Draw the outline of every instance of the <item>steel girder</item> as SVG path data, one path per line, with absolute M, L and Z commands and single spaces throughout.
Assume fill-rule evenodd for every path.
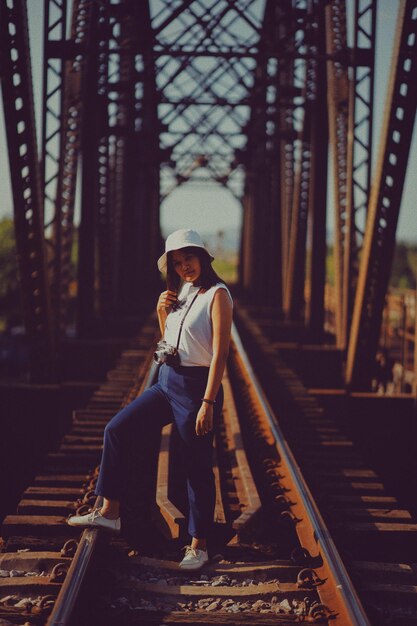
M 159 154 L 155 74 L 148 4 L 130 0 L 115 3 L 109 1 L 95 4 L 94 30 L 88 42 L 86 77 L 84 85 L 82 199 L 79 250 L 79 268 L 78 331 L 82 336 L 98 331 L 97 321 L 102 322 L 106 327 L 122 315 L 136 315 L 146 303 L 143 296 L 152 285 L 156 285 L 156 269 L 154 260 L 159 250 Z
M 317 83 L 314 103 L 313 124 L 311 131 L 311 144 L 313 157 L 311 165 L 308 216 L 309 221 L 310 235 L 307 245 L 308 262 L 307 267 L 307 285 L 310 291 L 306 300 L 305 323 L 313 342 L 322 342 L 324 329 L 324 295 L 326 276 L 326 251 L 327 183 L 328 157 L 328 136 L 327 91 L 325 51 L 325 6 L 320 2 L 314 5 L 316 29 L 314 43 L 317 54 L 317 66 L 316 73 Z
M 78 309 L 77 328 L 79 336 L 88 336 L 97 331 L 97 324 L 100 314 L 97 294 L 98 290 L 98 237 L 97 233 L 102 194 L 101 167 L 106 167 L 107 111 L 106 85 L 107 81 L 108 11 L 108 3 L 92 3 L 91 21 L 94 26 L 86 43 L 86 60 L 82 93 L 83 103 L 81 149 L 82 153 L 81 208 L 78 243 Z
M 277 124 L 274 124 L 275 110 L 272 118 L 268 108 L 268 65 L 269 60 L 265 49 L 261 48 L 255 74 L 255 82 L 252 94 L 251 119 L 248 125 L 248 136 L 244 206 L 244 233 L 243 237 L 246 247 L 243 251 L 246 273 L 244 280 L 248 294 L 266 306 L 281 306 L 280 246 L 281 242 L 280 229 L 279 197 L 274 181 L 273 167 L 278 169 L 276 137 Z M 266 7 L 265 20 L 271 26 L 271 2 Z M 268 121 L 272 127 L 268 136 Z M 279 178 L 275 172 L 275 179 Z M 266 35 L 264 42 L 268 40 Z
M 377 0 L 355 0 L 354 21 L 354 43 L 352 54 L 353 76 L 350 84 L 349 101 L 348 147 L 347 164 L 348 169 L 347 206 L 348 221 L 347 226 L 346 252 L 344 259 L 343 292 L 343 348 L 347 347 L 353 311 L 353 307 L 358 278 L 360 257 L 363 242 L 367 213 L 371 190 L 373 124 L 376 28 Z
M 325 76 L 323 72 L 323 60 L 318 60 L 318 52 L 324 39 L 324 23 L 322 14 L 323 6 L 319 3 L 310 1 L 305 17 L 304 31 L 305 35 L 304 44 L 306 60 L 303 94 L 304 104 L 304 114 L 296 143 L 297 154 L 291 220 L 289 254 L 284 296 L 284 308 L 287 318 L 293 320 L 303 320 L 315 327 L 322 325 L 324 301 L 324 269 L 325 239 L 321 231 L 325 230 L 326 201 L 323 192 L 323 177 L 327 178 L 327 159 L 325 153 L 327 149 L 327 123 L 323 115 L 325 109 L 324 92 Z M 310 280 L 307 286 L 310 290 L 309 299 L 313 295 L 317 312 L 316 316 L 311 305 L 306 309 L 305 303 L 308 219 L 311 215 L 313 228 L 311 254 L 309 261 L 310 271 Z M 311 265 L 313 253 L 316 257 Z
M 400 5 L 399 17 L 384 120 L 376 172 L 370 200 L 350 335 L 346 371 L 346 384 L 352 388 L 369 388 L 372 377 L 374 360 L 379 338 L 383 309 L 389 278 L 395 244 L 395 236 L 417 104 L 417 91 L 415 87 L 417 79 L 417 0 L 408 0 Z
M 294 97 L 301 94 L 294 84 L 295 35 L 298 28 L 297 21 L 303 13 L 295 10 L 291 1 L 281 3 L 270 2 L 266 4 L 262 38 L 257 63 L 256 76 L 251 98 L 251 117 L 247 127 L 248 141 L 244 159 L 246 170 L 241 266 L 243 270 L 242 283 L 251 295 L 267 306 L 282 311 L 282 294 L 287 258 L 290 217 L 290 204 L 292 200 L 294 151 Z M 292 48 L 294 56 L 280 55 L 283 50 L 287 53 Z
M 32 378 L 41 379 L 47 377 L 50 372 L 54 356 L 54 349 L 52 331 L 52 315 L 50 303 L 50 293 L 47 274 L 47 259 L 44 236 L 43 213 L 40 173 L 37 151 L 30 55 L 26 4 L 25 0 L 2 0 L 0 4 L 0 25 L 2 73 L 2 90 L 9 155 L 14 208 L 16 243 L 23 298 L 23 312 L 27 333 L 32 343 Z
M 278 90 L 279 98 L 278 105 L 279 125 L 278 129 L 279 133 L 278 138 L 279 147 L 278 164 L 279 174 L 281 226 L 281 286 L 282 292 L 281 303 L 284 297 L 284 288 L 288 270 L 289 248 L 291 220 L 291 210 L 293 201 L 294 183 L 294 143 L 296 136 L 294 129 L 295 103 L 295 98 L 297 91 L 294 85 L 294 76 L 296 43 L 295 39 L 296 27 L 296 11 L 291 0 L 287 0 L 277 4 L 274 11 L 279 12 L 277 23 L 279 31 L 279 38 L 285 45 L 285 49 L 293 54 L 289 58 L 278 60 Z
M 338 347 L 345 348 L 349 331 L 353 301 L 357 279 L 359 249 L 362 243 L 364 216 L 369 198 L 372 154 L 372 123 L 376 6 L 375 0 L 355 0 L 354 15 L 354 46 L 349 54 L 346 33 L 346 11 L 345 0 L 333 0 L 326 6 L 326 45 L 330 59 L 328 63 L 328 96 L 329 122 L 333 161 L 334 199 L 334 249 L 333 253 L 336 302 L 335 318 L 336 322 L 336 339 Z M 352 66 L 350 78 L 348 66 Z
M 119 294 L 117 302 L 122 313 L 127 314 L 140 310 L 144 303 L 142 294 L 153 294 L 157 286 L 157 270 L 155 261 L 160 249 L 159 212 L 159 171 L 160 167 L 159 128 L 157 113 L 158 100 L 155 81 L 155 63 L 153 49 L 154 40 L 148 3 L 126 2 L 126 9 L 130 15 L 129 23 L 124 24 L 128 31 L 124 34 L 121 26 L 121 36 L 130 41 L 133 47 L 134 57 L 121 58 L 121 69 L 120 76 L 128 89 L 134 86 L 131 92 L 131 97 L 119 104 L 126 109 L 124 114 L 119 106 L 120 122 L 133 125 L 131 134 L 124 135 L 120 148 L 124 151 L 124 173 L 125 181 L 121 217 L 121 232 L 118 275 Z M 138 237 L 141 243 L 138 247 Z M 135 286 L 132 290 L 132 280 Z
M 71 260 L 76 183 L 80 149 L 82 108 L 81 90 L 85 60 L 86 43 L 90 36 L 92 25 L 92 3 L 87 0 L 75 0 L 72 7 L 71 37 L 67 40 L 67 0 L 44 0 L 44 87 L 42 141 L 42 174 L 45 215 L 45 232 L 50 235 L 47 240 L 50 247 L 49 273 L 51 285 L 51 296 L 54 315 L 54 334 L 57 339 L 65 333 L 68 316 L 68 300 L 71 271 Z
M 181 2 L 150 4 L 156 63 L 157 86 L 160 96 L 158 110 L 160 123 L 162 152 L 161 187 L 162 199 L 183 183 L 218 182 L 241 200 L 243 193 L 243 181 L 242 152 L 245 147 L 245 129 L 250 113 L 250 98 L 260 40 L 262 17 L 261 4 L 255 0 L 185 0 Z
M 343 272 L 345 255 L 351 246 L 350 236 L 352 232 L 347 211 L 348 177 L 348 145 L 349 103 L 349 77 L 348 73 L 346 7 L 345 0 L 334 0 L 326 6 L 326 45 L 328 54 L 337 55 L 336 60 L 329 60 L 327 64 L 328 78 L 328 102 L 330 143 L 332 151 L 334 190 L 334 246 L 333 255 L 335 298 L 336 302 L 335 313 L 335 330 L 337 346 L 342 347 L 344 342 L 343 321 Z

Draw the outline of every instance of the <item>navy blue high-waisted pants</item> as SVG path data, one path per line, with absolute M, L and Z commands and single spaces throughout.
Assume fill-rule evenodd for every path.
M 181 367 L 174 369 L 164 364 L 160 368 L 157 382 L 113 417 L 107 425 L 104 434 L 104 444 L 99 476 L 95 491 L 97 495 L 112 499 L 120 500 L 123 486 L 123 471 L 125 471 L 126 451 L 131 448 L 133 443 L 146 435 L 147 426 L 161 428 L 165 425 L 174 421 L 178 430 L 181 444 L 181 455 L 184 460 L 186 474 L 189 505 L 189 520 L 188 531 L 192 537 L 205 538 L 213 521 L 215 502 L 215 484 L 212 466 L 213 460 L 213 430 L 205 435 L 196 435 L 195 430 L 196 417 L 205 391 L 209 367 Z M 223 390 L 220 386 L 214 407 L 214 424 L 221 412 L 223 401 Z

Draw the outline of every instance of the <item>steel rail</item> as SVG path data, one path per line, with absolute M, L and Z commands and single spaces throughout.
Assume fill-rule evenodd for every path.
M 302 504 L 307 512 L 309 519 L 314 531 L 314 539 L 321 549 L 321 554 L 324 564 L 328 567 L 340 600 L 348 613 L 349 619 L 349 626 L 371 626 L 368 619 L 332 538 L 309 489 L 273 412 L 250 363 L 235 324 L 232 326 L 232 340 L 237 350 L 238 357 L 253 385 L 257 400 L 265 414 L 272 432 L 275 438 L 279 453 L 289 472 L 293 483 L 298 492 Z
M 97 544 L 99 530 L 94 528 L 87 528 L 83 532 L 73 559 L 70 566 L 64 582 L 57 597 L 54 607 L 48 620 L 45 626 L 64 626 L 68 625 L 78 597 L 84 581 L 88 566 L 93 556 L 95 548 Z M 152 362 L 141 387 L 140 393 L 149 388 L 154 382 L 158 369 L 158 365 L 154 362 Z

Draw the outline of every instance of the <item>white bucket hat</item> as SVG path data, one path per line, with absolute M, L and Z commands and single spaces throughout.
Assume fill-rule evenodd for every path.
M 166 272 L 167 266 L 167 253 L 176 250 L 191 246 L 204 249 L 208 254 L 211 260 L 215 258 L 209 253 L 200 236 L 195 230 L 189 229 L 180 229 L 175 231 L 168 236 L 165 243 L 165 252 L 157 261 L 158 269 L 162 272 Z

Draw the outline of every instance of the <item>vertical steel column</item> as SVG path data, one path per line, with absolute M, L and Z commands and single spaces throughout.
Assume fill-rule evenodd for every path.
M 137 311 L 140 296 L 139 289 L 132 289 L 132 277 L 135 276 L 135 282 L 139 277 L 137 272 L 141 270 L 138 266 L 140 231 L 135 193 L 137 172 L 136 113 L 136 86 L 137 82 L 136 57 L 138 43 L 137 38 L 138 33 L 136 20 L 132 10 L 132 5 L 128 0 L 124 0 L 121 5 L 123 12 L 120 21 L 120 29 L 123 52 L 120 61 L 119 125 L 123 127 L 123 134 L 118 141 L 119 145 L 119 157 L 122 161 L 123 167 L 119 174 L 122 178 L 121 234 L 120 263 L 118 281 L 120 289 L 118 297 L 118 304 L 123 315 L 131 315 Z
M 114 312 L 114 298 L 112 282 L 112 275 L 114 258 L 113 253 L 112 241 L 113 219 L 111 202 L 109 116 L 109 61 L 111 21 L 110 6 L 108 2 L 102 6 L 99 19 L 102 32 L 99 42 L 97 60 L 97 101 L 96 122 L 97 126 L 96 147 L 96 196 L 97 200 L 96 211 L 96 220 L 97 254 L 96 263 L 97 301 L 96 315 L 102 324 L 107 324 Z M 103 328 L 103 332 L 107 332 L 107 328 Z
M 349 58 L 346 33 L 346 13 L 345 0 L 333 0 L 326 6 L 326 46 L 333 59 L 328 61 L 327 68 L 329 86 L 328 93 L 330 136 L 332 144 L 335 216 L 334 239 L 334 250 L 333 254 L 336 298 L 336 340 L 339 347 L 345 348 L 350 325 L 353 298 L 356 286 L 358 258 L 362 235 L 364 218 L 369 197 L 372 147 L 372 119 L 376 7 L 375 0 L 356 0 L 354 15 L 354 47 Z M 348 64 L 353 64 L 351 80 L 348 73 Z
M 252 236 L 254 219 L 253 200 L 254 187 L 253 176 L 251 169 L 250 159 L 246 163 L 245 186 L 242 204 L 243 216 L 242 233 L 240 255 L 240 285 L 249 295 L 253 281 L 254 260 L 252 245 L 253 240 Z
M 109 36 L 109 66 L 108 89 L 109 109 L 108 113 L 109 151 L 109 184 L 110 218 L 112 231 L 111 235 L 110 256 L 112 264 L 111 279 L 112 297 L 111 299 L 114 313 L 119 312 L 120 306 L 120 286 L 119 282 L 122 244 L 122 222 L 124 202 L 124 162 L 125 140 L 123 102 L 120 97 L 120 91 L 119 87 L 121 71 L 121 58 L 122 44 L 120 38 L 120 6 L 111 4 Z
M 88 336 L 97 332 L 96 314 L 98 305 L 97 298 L 97 229 L 99 173 L 99 153 L 100 133 L 102 121 L 102 101 L 98 93 L 99 86 L 100 50 L 100 43 L 107 38 L 107 33 L 103 32 L 103 16 L 106 6 L 93 3 L 91 17 L 94 27 L 86 43 L 86 64 L 82 91 L 83 95 L 83 111 L 81 147 L 82 155 L 81 219 L 79 229 L 78 297 L 78 311 L 77 328 L 79 336 Z
M 343 318 L 343 274 L 345 262 L 346 248 L 351 243 L 346 240 L 347 230 L 352 231 L 347 224 L 349 220 L 346 207 L 347 199 L 347 155 L 349 104 L 349 81 L 347 59 L 346 9 L 344 0 L 333 0 L 326 6 L 326 49 L 328 54 L 337 58 L 327 61 L 328 100 L 330 144 L 332 152 L 334 191 L 334 248 L 333 255 L 335 299 L 335 320 L 336 342 L 339 347 L 343 347 L 345 340 Z
M 54 354 L 50 297 L 46 263 L 40 171 L 38 160 L 34 112 L 32 79 L 26 4 L 25 0 L 2 0 L 0 4 L 0 36 L 1 56 L 3 65 L 2 88 L 14 207 L 14 214 L 17 252 L 23 298 L 23 313 L 27 333 L 32 343 L 32 353 L 31 370 L 33 379 L 47 378 L 52 372 L 50 368 Z
M 52 226 L 50 263 L 51 293 L 54 315 L 54 328 L 56 338 L 64 334 L 68 315 L 68 298 L 71 264 L 71 256 L 73 237 L 73 224 L 77 174 L 80 146 L 82 106 L 81 89 L 85 60 L 85 48 L 91 27 L 91 3 L 87 0 L 74 0 L 72 11 L 71 38 L 66 40 L 66 23 L 67 1 L 56 4 L 55 0 L 45 0 L 44 65 L 44 99 L 42 141 L 43 149 L 42 153 L 44 193 L 48 222 L 45 226 L 47 231 Z
M 44 16 L 43 76 L 43 93 L 42 132 L 41 143 L 42 147 L 41 164 L 41 179 L 46 223 L 48 228 L 53 219 L 59 163 L 60 139 L 65 88 L 65 59 L 68 53 L 66 49 L 67 14 L 67 0 L 44 0 L 43 4 Z
M 153 52 L 153 41 L 148 4 L 124 0 L 111 6 L 111 26 L 109 51 L 109 76 L 107 91 L 109 101 L 108 152 L 107 174 L 104 174 L 104 157 L 102 179 L 109 190 L 107 201 L 108 205 L 107 226 L 103 223 L 102 239 L 103 245 L 99 243 L 101 268 L 110 259 L 112 264 L 101 277 L 100 284 L 109 286 L 113 292 L 107 297 L 102 289 L 102 309 L 106 300 L 113 303 L 113 315 L 136 315 L 157 284 L 157 271 L 154 260 L 159 251 L 160 238 L 159 223 L 159 127 L 157 115 L 157 98 Z M 108 307 L 106 315 L 111 314 Z
M 291 225 L 288 270 L 286 280 L 284 299 L 284 310 L 288 319 L 297 320 L 304 319 L 305 311 L 305 302 L 304 298 L 308 208 L 309 204 L 312 158 L 313 154 L 311 145 L 314 105 L 316 97 L 317 77 L 317 62 L 312 41 L 312 22 L 313 18 L 312 3 L 310 2 L 305 30 L 306 44 L 306 50 L 310 53 L 306 63 L 304 95 L 304 116 L 302 128 L 299 134 L 299 142 L 294 185 L 293 205 L 291 213 Z
M 346 384 L 353 388 L 369 388 L 379 336 L 385 296 L 388 284 L 395 244 L 395 236 L 417 104 L 417 91 L 415 87 L 417 79 L 417 0 L 408 0 L 401 4 L 392 65 L 377 169 L 371 195 L 350 336 L 346 370 Z
M 373 120 L 375 48 L 377 0 L 355 0 L 354 22 L 355 26 L 354 48 L 352 52 L 353 76 L 349 86 L 349 115 L 347 139 L 347 178 L 348 184 L 346 190 L 346 218 L 345 249 L 343 279 L 342 346 L 346 348 L 350 331 L 355 293 L 358 279 L 359 263 L 359 255 L 363 240 L 363 234 L 371 189 Z
M 139 290 L 137 304 L 141 309 L 144 303 L 143 293 L 151 296 L 159 290 L 158 283 L 159 274 L 155 261 L 160 251 L 160 241 L 161 237 L 159 222 L 160 190 L 160 169 L 161 157 L 159 143 L 159 136 L 160 124 L 158 118 L 158 105 L 159 97 L 156 86 L 156 76 L 155 61 L 153 51 L 154 41 L 149 7 L 148 3 L 134 3 L 135 18 L 138 29 L 138 44 L 143 74 L 141 84 L 136 83 L 137 98 L 136 103 L 136 123 L 135 127 L 137 152 L 137 172 L 140 176 L 133 176 L 136 183 L 136 200 L 139 226 L 135 241 L 140 242 L 139 249 L 137 271 Z
M 314 341 L 318 342 L 322 340 L 324 329 L 324 294 L 326 271 L 326 229 L 327 195 L 328 141 L 327 88 L 325 53 L 325 8 L 322 2 L 317 2 L 314 7 L 316 27 L 314 31 L 314 48 L 318 56 L 317 65 L 317 78 L 316 95 L 313 106 L 313 122 L 311 132 L 312 160 L 311 162 L 309 202 L 309 223 L 311 243 L 309 253 L 309 279 L 310 293 L 306 305 L 306 324 Z
M 246 194 L 250 200 L 245 206 L 252 212 L 247 217 L 248 226 L 245 234 L 251 238 L 246 251 L 249 256 L 248 261 L 249 265 L 246 279 L 250 295 L 257 298 L 266 304 L 264 296 L 268 283 L 268 269 L 266 257 L 268 253 L 267 237 L 266 230 L 269 226 L 268 222 L 269 212 L 268 207 L 270 200 L 269 177 L 266 148 L 266 102 L 267 80 L 267 58 L 264 50 L 260 50 L 258 57 L 253 90 L 251 98 L 252 109 L 250 123 L 248 127 L 249 136 L 248 145 L 248 166 L 251 173 L 247 180 Z
M 279 5 L 274 2 L 268 2 L 265 9 L 263 37 L 260 46 L 252 98 L 251 118 L 248 127 L 248 143 L 246 155 L 246 182 L 244 202 L 244 219 L 241 262 L 244 287 L 264 305 L 282 311 L 282 285 L 288 244 L 287 237 L 290 219 L 289 202 L 292 197 L 293 179 L 293 101 L 296 90 L 293 86 L 292 57 L 281 59 L 283 49 L 294 47 L 294 16 L 291 2 Z
M 278 59 L 278 94 L 277 103 L 279 118 L 279 169 L 280 191 L 281 235 L 281 267 L 282 301 L 284 298 L 284 290 L 285 282 L 288 271 L 289 246 L 291 219 L 291 209 L 293 200 L 294 184 L 294 142 L 295 138 L 294 127 L 294 96 L 296 92 L 294 85 L 294 60 L 292 56 L 295 52 L 295 19 L 291 0 L 277 3 L 275 10 L 277 14 L 276 25 L 278 32 L 278 41 L 280 45 L 284 44 L 290 58 Z

